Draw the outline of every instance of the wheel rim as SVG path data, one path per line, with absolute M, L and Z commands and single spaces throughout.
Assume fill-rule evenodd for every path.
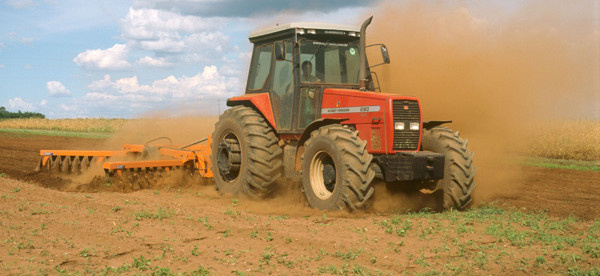
M 315 195 L 320 199 L 325 200 L 331 197 L 335 188 L 336 184 L 336 171 L 335 164 L 333 160 L 329 154 L 324 151 L 318 151 L 313 157 L 310 164 L 310 181 L 311 187 Z
M 241 160 L 241 149 L 240 145 L 239 140 L 235 134 L 231 132 L 227 132 L 223 137 L 219 143 L 218 147 L 217 156 L 217 164 L 219 171 L 220 175 L 224 181 L 229 182 L 235 181 L 238 177 L 240 172 Z

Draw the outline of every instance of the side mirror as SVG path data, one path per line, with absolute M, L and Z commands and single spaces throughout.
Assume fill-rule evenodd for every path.
M 388 51 L 386 46 L 385 45 L 381 45 L 380 50 L 381 48 L 382 59 L 383 57 L 384 64 L 388 64 L 390 63 L 390 59 Z
M 284 43 L 280 41 L 276 41 L 274 44 L 275 58 L 277 61 L 281 61 L 285 60 L 285 50 Z

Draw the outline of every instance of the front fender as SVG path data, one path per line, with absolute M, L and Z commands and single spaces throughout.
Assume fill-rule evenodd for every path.
M 275 123 L 274 116 L 271 103 L 270 98 L 268 93 L 255 93 L 251 94 L 246 94 L 242 96 L 234 97 L 227 99 L 227 106 L 233 107 L 239 105 L 244 105 L 256 108 L 259 113 L 264 117 L 273 129 L 277 132 L 277 128 Z
M 301 137 L 298 142 L 298 146 L 303 145 L 304 142 L 309 138 L 311 133 L 315 130 L 323 126 L 329 125 L 332 124 L 339 124 L 342 122 L 348 120 L 346 119 L 340 119 L 324 118 L 320 118 L 316 120 L 315 120 L 308 125 L 303 132 Z
M 427 130 L 428 130 L 434 127 L 439 126 L 443 124 L 450 123 L 452 123 L 452 121 L 424 121 L 423 124 L 423 128 Z
M 309 138 L 311 133 L 315 130 L 321 127 L 328 125 L 335 124 L 339 124 L 348 119 L 339 119 L 323 118 L 315 120 L 308 125 L 303 132 L 298 142 L 296 149 L 295 160 L 295 164 L 294 168 L 297 172 L 301 170 L 301 164 L 300 160 L 302 155 L 304 152 L 304 142 Z

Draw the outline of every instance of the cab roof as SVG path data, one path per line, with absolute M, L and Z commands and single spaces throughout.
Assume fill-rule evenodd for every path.
M 358 37 L 360 31 L 360 27 L 356 26 L 335 24 L 328 23 L 312 22 L 294 22 L 292 23 L 280 24 L 251 32 L 249 36 L 249 40 L 253 41 L 261 38 L 262 37 L 273 35 L 278 33 L 297 32 L 300 30 L 310 30 L 308 29 L 317 30 L 328 30 L 334 32 L 334 31 L 351 32 L 355 32 Z

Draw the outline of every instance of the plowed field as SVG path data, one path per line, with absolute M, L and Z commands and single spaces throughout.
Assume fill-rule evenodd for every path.
M 219 194 L 210 183 L 197 183 L 184 178 L 172 180 L 148 189 L 125 193 L 120 187 L 103 185 L 90 189 L 72 183 L 77 180 L 33 172 L 39 160 L 39 149 L 67 149 L 100 148 L 104 141 L 93 139 L 0 134 L 0 213 L 0 268 L 1 274 L 74 272 L 143 273 L 240 274 L 376 274 L 421 273 L 433 271 L 452 273 L 564 273 L 568 271 L 598 269 L 600 250 L 598 239 L 600 231 L 600 173 L 594 172 L 527 167 L 524 179 L 500 197 L 492 198 L 493 207 L 479 207 L 486 204 L 479 201 L 472 210 L 461 212 L 397 214 L 398 210 L 419 209 L 427 205 L 428 196 L 398 195 L 397 199 L 386 193 L 384 184 L 377 184 L 376 200 L 370 210 L 354 213 L 317 211 L 308 207 L 296 183 L 280 189 L 273 198 L 261 202 Z M 407 207 L 400 200 L 418 202 Z

